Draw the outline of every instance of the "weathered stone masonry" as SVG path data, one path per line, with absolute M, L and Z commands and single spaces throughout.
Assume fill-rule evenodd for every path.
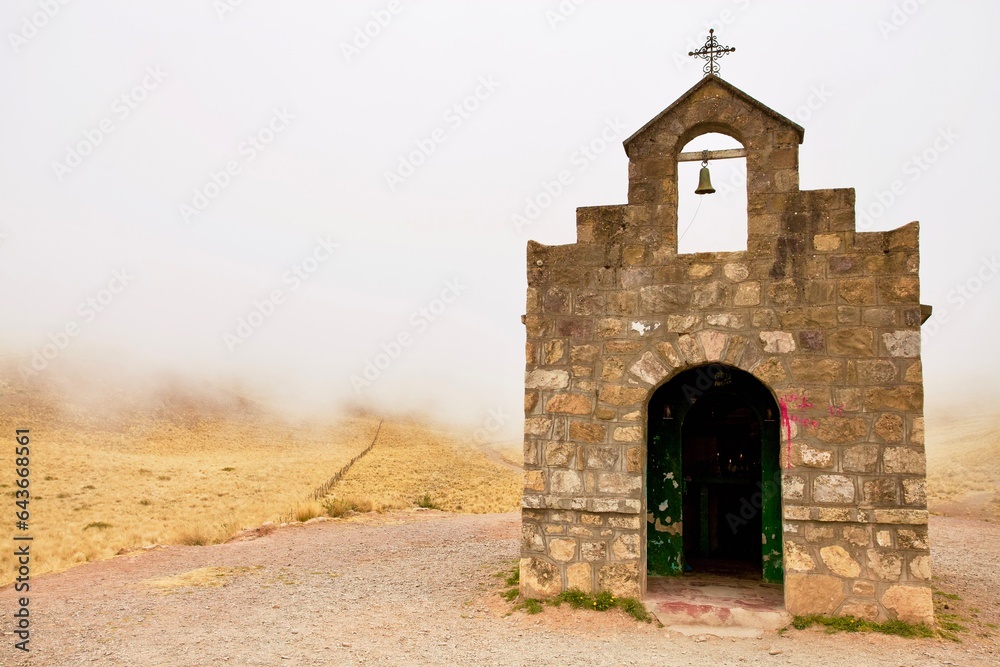
M 629 159 L 628 204 L 578 209 L 576 243 L 557 247 L 528 242 L 528 262 L 523 523 L 521 590 L 526 597 L 549 597 L 565 589 L 608 590 L 623 596 L 642 596 L 646 578 L 647 403 L 655 389 L 684 370 L 712 361 L 744 370 L 758 378 L 785 407 L 787 397 L 808 397 L 794 405 L 781 437 L 781 504 L 785 598 L 788 611 L 928 622 L 932 617 L 925 481 L 917 222 L 889 232 L 856 232 L 854 189 L 799 191 L 798 152 L 804 130 L 716 76 L 707 76 L 624 143 Z M 715 131 L 737 139 L 747 151 L 748 239 L 746 252 L 677 254 L 677 155 L 692 138 Z

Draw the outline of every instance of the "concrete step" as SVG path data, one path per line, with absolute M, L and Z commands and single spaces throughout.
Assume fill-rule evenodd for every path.
M 644 605 L 663 625 L 671 629 L 682 627 L 698 627 L 698 631 L 684 634 L 718 634 L 704 628 L 730 629 L 745 628 L 759 631 L 780 629 L 790 623 L 792 617 L 785 611 L 781 586 L 743 579 L 735 579 L 704 574 L 675 577 L 649 577 Z

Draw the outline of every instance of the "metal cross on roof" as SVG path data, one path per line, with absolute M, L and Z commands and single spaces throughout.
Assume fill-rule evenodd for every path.
M 703 69 L 704 76 L 713 75 L 718 76 L 720 68 L 716 60 L 727 54 L 736 51 L 735 47 L 722 47 L 714 36 L 714 29 L 710 29 L 708 38 L 704 46 L 696 51 L 689 52 L 689 56 L 705 59 L 707 61 Z

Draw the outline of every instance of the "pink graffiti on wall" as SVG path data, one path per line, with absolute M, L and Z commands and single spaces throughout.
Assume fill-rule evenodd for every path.
M 787 446 L 786 459 L 786 468 L 791 468 L 792 452 L 792 423 L 800 424 L 805 428 L 818 428 L 818 420 L 805 417 L 804 412 L 817 407 L 807 397 L 805 393 L 801 395 L 794 393 L 779 396 L 779 403 L 782 426 L 785 430 Z M 828 411 L 831 416 L 842 416 L 844 411 L 842 405 L 830 405 Z

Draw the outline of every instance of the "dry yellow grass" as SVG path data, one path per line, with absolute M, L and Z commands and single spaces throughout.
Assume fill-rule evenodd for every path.
M 120 551 L 157 543 L 208 544 L 223 541 L 239 530 L 290 514 L 326 479 L 368 444 L 378 422 L 371 419 L 351 419 L 337 425 L 287 424 L 276 418 L 262 415 L 234 419 L 214 418 L 184 426 L 153 419 L 137 419 L 126 424 L 123 432 L 46 424 L 31 425 L 31 513 L 35 573 L 60 570 L 80 562 L 109 557 Z M 10 581 L 13 569 L 10 554 L 0 554 L 0 584 Z M 0 484 L 0 499 L 14 493 L 9 471 Z M 10 433 L 15 426 L 0 418 L 0 428 Z M 2 461 L 8 472 L 12 462 Z
M 311 494 L 371 442 L 380 419 L 362 414 L 329 421 L 289 421 L 240 398 L 210 398 L 174 391 L 150 401 L 112 393 L 100 404 L 82 403 L 48 385 L 31 386 L 0 376 L 0 436 L 13 438 L 15 429 L 30 428 L 32 574 L 51 572 L 152 544 L 202 545 L 225 541 L 241 528 L 258 526 L 266 520 L 304 520 L 327 513 L 323 504 L 313 499 Z M 506 511 L 518 507 L 521 481 L 516 471 L 498 469 L 480 451 L 460 445 L 444 433 L 415 423 L 385 423 L 373 452 L 359 461 L 335 492 L 355 491 L 357 507 L 412 507 L 424 493 L 443 509 L 470 512 Z M 13 456 L 0 457 L 0 508 L 8 503 L 8 532 L 13 530 L 14 490 Z M 0 551 L 0 586 L 14 579 L 12 549 Z
M 939 412 L 928 416 L 926 420 L 926 446 L 928 466 L 928 500 L 932 511 L 952 511 L 951 503 L 958 503 L 977 508 L 976 514 L 1000 515 L 1000 467 L 996 463 L 1000 454 L 1000 415 L 995 412 L 993 406 L 983 406 L 982 410 L 969 409 L 961 411 Z
M 330 494 L 330 498 L 364 499 L 371 502 L 376 509 L 386 509 L 412 507 L 425 497 L 435 506 L 443 510 L 473 513 L 507 512 L 519 507 L 522 488 L 521 475 L 515 470 L 498 467 L 472 445 L 453 434 L 412 422 L 385 423 L 372 452 L 356 463 Z
M 166 594 L 174 593 L 178 589 L 192 587 L 221 587 L 227 585 L 233 578 L 251 573 L 260 570 L 262 566 L 224 567 L 219 566 L 215 567 L 205 567 L 165 578 L 150 580 L 144 583 L 152 587 L 159 589 Z

